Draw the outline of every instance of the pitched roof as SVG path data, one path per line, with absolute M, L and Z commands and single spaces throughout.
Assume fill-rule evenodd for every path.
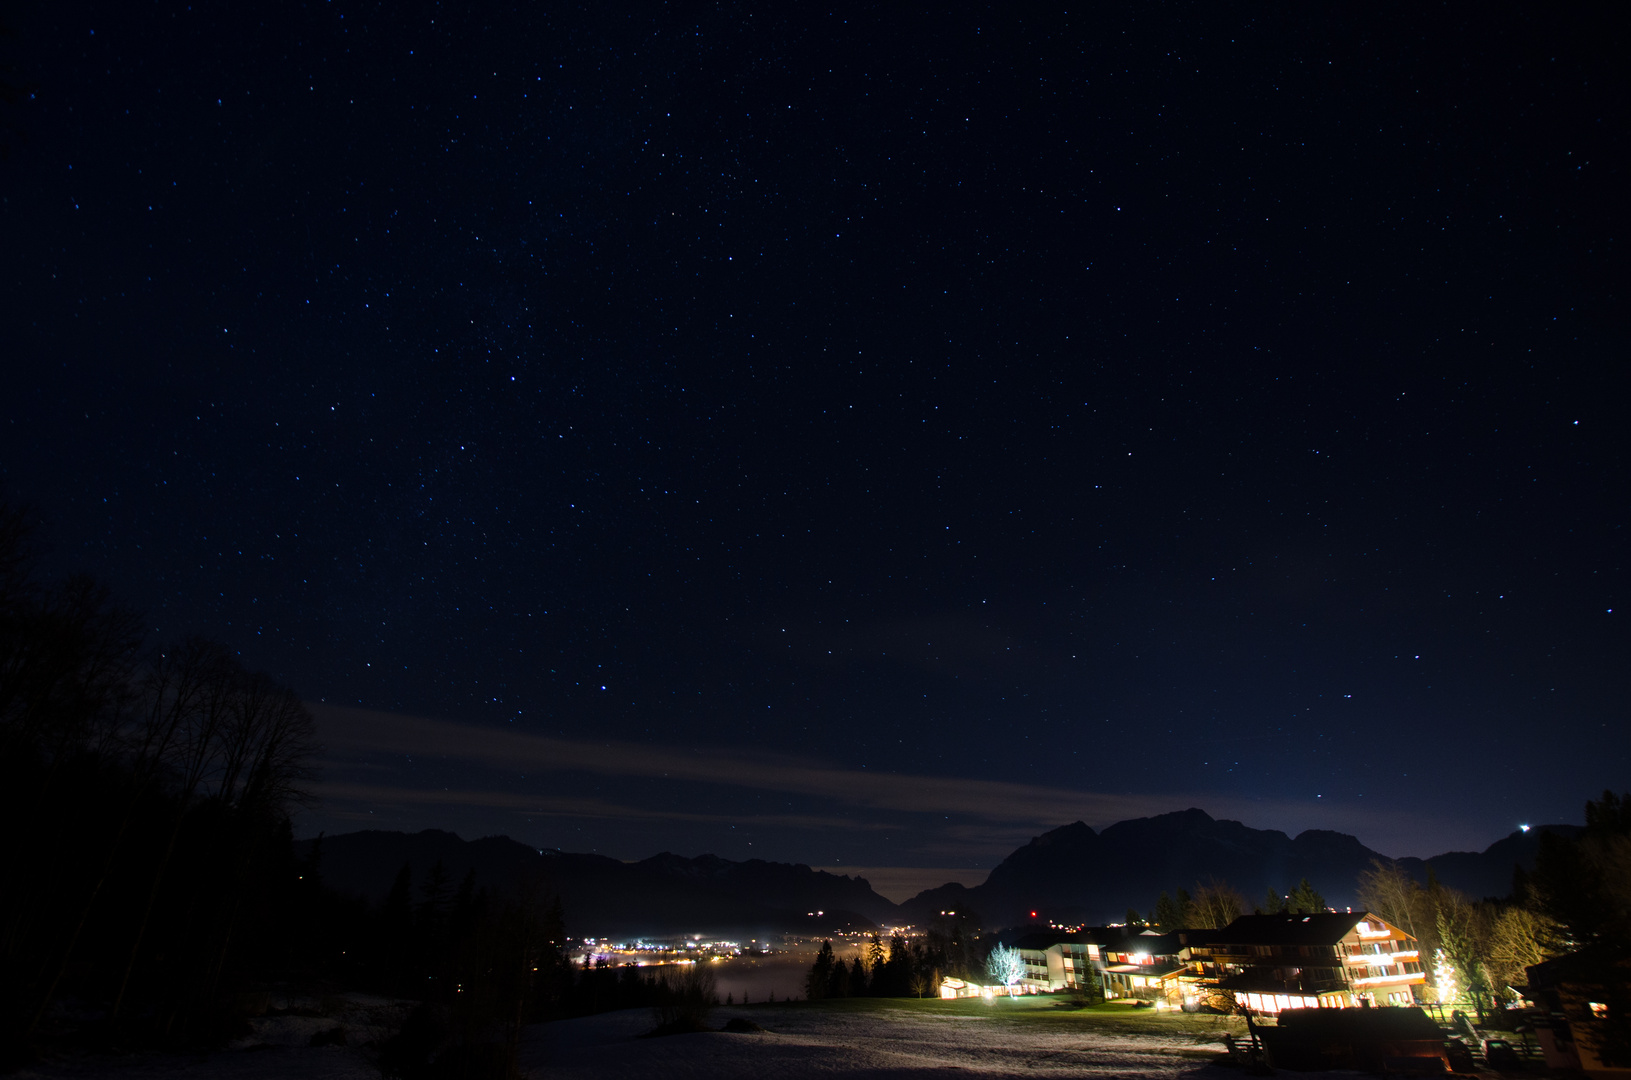
M 1242 916 L 1221 930 L 1210 932 L 1208 945 L 1336 945 L 1362 920 L 1382 922 L 1378 917 L 1363 912 L 1327 913 L 1307 915 L 1287 914 Z
M 1044 951 L 1056 944 L 1067 943 L 1084 943 L 1084 936 L 1078 933 L 1059 931 L 1039 931 L 1025 934 L 1011 943 L 1012 948 L 1030 951 Z
M 1100 946 L 1101 950 L 1122 953 L 1146 953 L 1152 955 L 1176 955 L 1183 946 L 1177 933 L 1153 934 L 1147 932 L 1133 933 L 1110 928 L 1114 932 L 1092 939 Z

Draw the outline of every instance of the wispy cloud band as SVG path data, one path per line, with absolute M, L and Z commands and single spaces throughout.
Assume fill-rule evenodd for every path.
M 1078 820 L 1098 825 L 1200 805 L 1213 814 L 1294 832 L 1315 827 L 1389 833 L 1420 828 L 1405 812 L 1346 810 L 1272 798 L 1254 799 L 1167 791 L 1130 794 L 1087 791 L 1035 783 L 867 770 L 786 755 L 727 748 L 679 748 L 641 743 L 563 739 L 507 728 L 462 724 L 419 716 L 316 704 L 312 705 L 335 772 L 351 775 L 324 783 L 320 792 L 332 803 L 428 807 L 454 806 L 577 819 L 711 823 L 742 820 L 743 814 L 706 813 L 707 799 L 681 805 L 640 805 L 640 801 L 536 793 L 533 789 L 547 777 L 568 774 L 630 781 L 663 782 L 681 789 L 748 790 L 820 801 L 826 812 L 750 814 L 758 824 L 802 830 L 870 830 L 907 827 L 912 819 L 938 819 L 940 838 L 924 852 L 986 854 L 1011 847 L 1023 834 Z M 493 779 L 492 786 L 431 787 L 405 783 L 356 782 L 361 774 L 377 780 L 380 758 L 401 756 L 478 767 Z

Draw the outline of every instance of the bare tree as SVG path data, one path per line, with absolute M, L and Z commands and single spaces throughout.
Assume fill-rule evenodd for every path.
M 1190 927 L 1197 929 L 1218 929 L 1226 926 L 1242 915 L 1248 903 L 1244 896 L 1225 882 L 1213 877 L 1203 884 L 1197 884 L 1195 892 L 1190 902 Z
M 212 642 L 197 638 L 188 640 L 176 651 L 174 688 L 176 693 L 160 706 L 162 742 L 155 750 L 156 761 L 173 776 L 176 790 L 171 826 L 162 857 L 158 860 L 109 1017 L 118 1018 L 162 886 L 188 811 L 215 771 L 232 713 L 233 698 L 243 679 L 242 669 L 224 648 Z
M 1500 912 L 1490 923 L 1487 953 L 1487 963 L 1494 991 L 1499 995 L 1504 989 L 1525 984 L 1527 980 L 1525 968 L 1542 962 L 1553 955 L 1544 944 L 1556 936 L 1556 926 L 1546 917 L 1519 906 L 1509 906 Z
M 180 661 L 186 672 L 178 684 L 188 686 L 187 707 L 176 710 L 175 735 L 170 742 L 170 765 L 176 789 L 171 831 L 154 876 L 109 1016 L 118 1017 L 184 821 L 195 800 L 209 798 L 253 816 L 281 812 L 286 803 L 306 797 L 300 783 L 311 776 L 309 762 L 315 750 L 313 719 L 297 695 L 262 675 L 247 673 L 222 646 L 194 639 L 183 646 Z M 229 919 L 225 933 L 229 941 L 233 919 Z
M 992 950 L 988 957 L 986 966 L 988 975 L 994 982 L 1007 987 L 1012 995 L 1015 986 L 1023 979 L 1025 972 L 1024 962 L 1019 950 L 998 944 Z
M 122 749 L 127 760 L 127 794 L 122 812 L 112 832 L 99 873 L 82 900 L 74 927 L 60 951 L 55 972 L 44 990 L 28 1031 L 31 1036 L 53 1001 L 97 901 L 106 884 L 141 800 L 171 772 L 180 748 L 187 747 L 198 724 L 196 718 L 209 699 L 208 685 L 212 673 L 219 669 L 220 649 L 196 638 L 175 649 L 158 653 L 147 665 L 135 691 L 135 703 L 128 722 L 122 723 L 108 741 Z
M 1357 897 L 1365 909 L 1417 938 L 1421 937 L 1419 916 L 1422 912 L 1423 890 L 1397 861 L 1392 860 L 1372 859 L 1372 868 L 1359 874 Z

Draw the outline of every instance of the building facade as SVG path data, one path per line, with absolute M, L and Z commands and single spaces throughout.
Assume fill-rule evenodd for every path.
M 1243 916 L 1221 930 L 1183 933 L 1189 993 L 1209 988 L 1231 991 L 1237 1002 L 1257 1012 L 1273 1014 L 1289 1008 L 1338 1008 L 1413 1004 L 1417 987 L 1426 983 L 1418 943 L 1408 934 L 1370 913 L 1325 913 L 1307 915 L 1289 914 Z

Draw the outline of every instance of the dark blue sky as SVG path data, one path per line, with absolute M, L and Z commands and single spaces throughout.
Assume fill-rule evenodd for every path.
M 1124 6 L 1026 17 L 1006 8 L 846 10 L 333 3 L 23 5 L 2 48 L 23 100 L 3 107 L 4 395 L 0 485 L 44 520 L 59 567 L 92 570 L 149 615 L 155 638 L 211 633 L 324 708 L 325 801 L 301 829 L 440 826 L 634 858 L 668 849 L 851 866 L 983 867 L 1044 827 L 1198 806 L 1266 828 L 1338 827 L 1393 855 L 1485 845 L 1523 821 L 1577 820 L 1584 800 L 1627 776 L 1625 322 L 1626 91 L 1617 27 L 1551 13 Z

